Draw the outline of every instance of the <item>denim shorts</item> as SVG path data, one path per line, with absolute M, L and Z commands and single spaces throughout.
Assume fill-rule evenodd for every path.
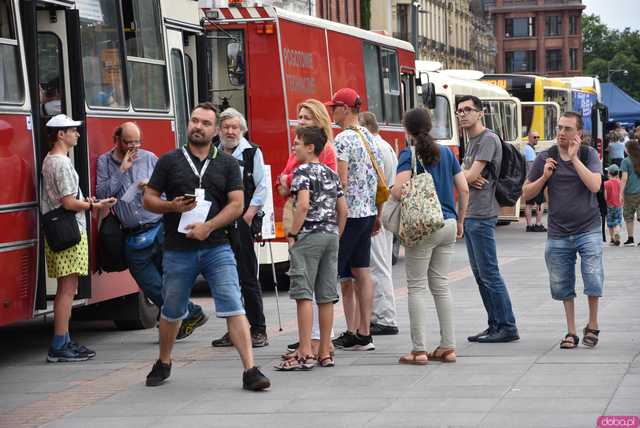
M 208 282 L 215 305 L 216 316 L 222 318 L 245 314 L 242 302 L 238 276 L 234 254 L 229 244 L 224 243 L 213 247 L 196 250 L 178 251 L 165 250 L 163 257 L 163 269 L 164 267 L 162 294 L 164 302 L 161 311 L 161 316 L 168 321 L 175 321 L 187 318 L 189 314 L 188 305 L 192 288 L 198 274 L 202 274 Z
M 607 225 L 609 228 L 613 228 L 622 224 L 622 207 L 607 207 Z
M 600 229 L 554 239 L 550 237 L 547 241 L 545 251 L 545 260 L 549 272 L 551 295 L 554 300 L 568 300 L 576 297 L 575 288 L 576 277 L 575 273 L 577 256 L 579 253 L 581 260 L 581 272 L 584 285 L 584 294 L 593 297 L 601 297 L 603 293 L 604 274 L 603 269 L 603 250 L 602 235 Z
M 375 222 L 376 216 L 359 218 L 348 218 L 342 235 L 339 242 L 338 269 L 338 274 L 340 279 L 351 278 L 352 276 L 351 268 L 370 268 L 371 235 Z

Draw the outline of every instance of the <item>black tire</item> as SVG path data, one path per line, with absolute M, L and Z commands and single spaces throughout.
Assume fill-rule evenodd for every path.
M 127 319 L 114 319 L 115 326 L 121 330 L 136 330 L 152 328 L 156 325 L 159 312 L 159 308 L 145 297 L 143 292 L 142 291 L 127 296 L 116 306 L 122 309 L 122 315 L 128 316 Z

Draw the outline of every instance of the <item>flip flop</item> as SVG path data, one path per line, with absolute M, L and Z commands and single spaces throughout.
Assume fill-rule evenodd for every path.
M 428 358 L 427 352 L 423 351 L 411 351 L 411 358 L 408 358 L 404 355 L 399 358 L 399 363 L 401 364 L 416 365 L 426 365 L 428 364 L 428 360 L 417 360 L 417 357 L 423 355 L 427 357 Z

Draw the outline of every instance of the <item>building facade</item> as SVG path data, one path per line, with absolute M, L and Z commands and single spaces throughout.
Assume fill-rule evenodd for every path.
M 482 6 L 473 8 L 471 0 L 419 0 L 418 21 L 416 59 L 442 62 L 444 68 L 455 69 L 478 69 L 485 72 L 494 72 L 495 39 L 491 25 Z M 416 41 L 414 37 L 412 15 L 415 9 L 411 6 L 416 1 L 404 0 L 372 0 L 371 9 L 371 29 L 391 34 L 395 37 L 412 42 Z
M 484 7 L 493 19 L 497 47 L 496 64 L 496 73 L 507 73 L 537 74 L 551 76 L 564 76 L 581 75 L 583 70 L 582 20 L 581 19 L 582 11 L 585 7 L 580 0 L 484 0 Z

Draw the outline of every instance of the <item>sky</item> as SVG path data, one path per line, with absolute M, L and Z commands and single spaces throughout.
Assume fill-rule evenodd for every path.
M 640 0 L 582 0 L 582 4 L 587 6 L 583 13 L 586 14 L 595 14 L 600 16 L 602 22 L 612 29 L 622 30 L 626 27 L 630 27 L 633 32 L 633 30 L 640 30 L 640 20 L 638 16 L 638 11 L 640 4 Z

